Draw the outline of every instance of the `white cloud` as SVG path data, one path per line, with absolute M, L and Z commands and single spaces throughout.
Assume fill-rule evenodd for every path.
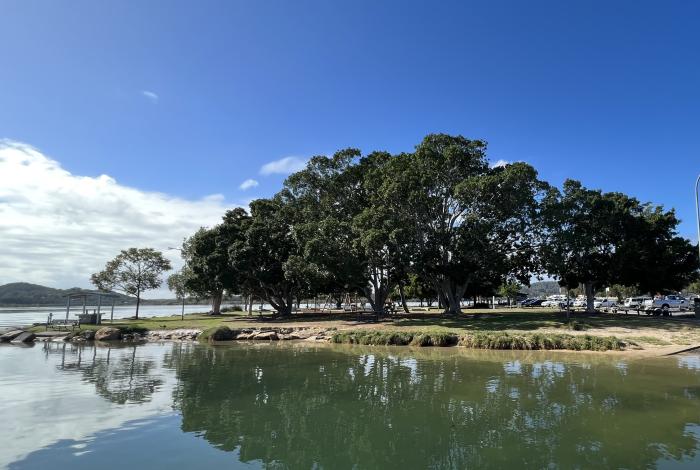
M 149 192 L 121 185 L 107 174 L 95 177 L 73 175 L 38 150 L 26 144 L 0 139 L 0 284 L 23 281 L 63 288 L 75 286 L 88 287 L 90 274 L 99 270 L 122 249 L 130 247 L 151 247 L 162 250 L 181 244 L 184 237 L 189 236 L 201 226 L 210 226 L 219 222 L 225 211 L 231 207 L 219 193 L 199 200 L 187 200 L 163 193 Z M 175 268 L 181 264 L 178 251 L 168 251 L 164 254 L 172 259 Z M 162 295 L 168 291 L 163 290 L 150 295 Z
M 156 104 L 158 103 L 159 97 L 155 92 L 147 90 L 143 90 L 142 89 L 141 94 L 153 103 Z
M 500 159 L 495 162 L 491 164 L 491 166 L 492 168 L 501 167 L 505 166 L 512 163 L 512 162 L 502 159 Z
M 256 187 L 260 184 L 259 183 L 258 181 L 254 179 L 247 179 L 242 183 L 240 184 L 239 189 L 244 190 L 245 190 Z
M 303 169 L 306 164 L 306 160 L 298 157 L 290 156 L 264 164 L 260 170 L 261 175 L 280 174 L 287 175 Z

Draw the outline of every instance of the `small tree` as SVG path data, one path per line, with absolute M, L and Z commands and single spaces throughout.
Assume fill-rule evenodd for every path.
M 522 285 L 519 283 L 510 281 L 503 284 L 499 287 L 498 292 L 499 296 L 507 298 L 509 306 L 511 305 L 511 299 L 515 299 L 522 289 Z
M 164 257 L 162 253 L 151 248 L 130 248 L 127 250 L 123 250 L 112 260 L 107 263 L 103 271 L 92 274 L 91 281 L 98 289 L 107 291 L 116 290 L 137 298 L 135 319 L 138 318 L 141 294 L 145 291 L 159 288 L 162 284 L 161 274 L 171 269 L 170 261 Z
M 167 280 L 168 289 L 175 294 L 176 298 L 182 301 L 181 319 L 184 320 L 185 300 L 189 293 L 187 287 L 187 278 L 188 274 L 186 266 L 180 271 L 169 276 Z

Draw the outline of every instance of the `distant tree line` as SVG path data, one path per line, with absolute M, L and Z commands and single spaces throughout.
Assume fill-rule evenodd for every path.
M 213 298 L 214 312 L 218 312 L 224 292 L 253 296 L 270 303 L 280 316 L 290 315 L 296 302 L 317 295 L 333 295 L 339 303 L 346 293 L 364 296 L 376 313 L 383 315 L 387 299 L 397 292 L 403 301 L 407 298 L 436 299 L 447 314 L 459 314 L 462 299 L 511 291 L 516 283 L 528 284 L 533 276 L 547 274 L 569 289 L 582 285 L 592 310 L 594 293 L 599 287 L 615 284 L 634 287 L 641 292 L 678 291 L 698 278 L 698 254 L 691 242 L 677 235 L 678 218 L 671 212 L 620 193 L 586 189 L 579 181 L 567 180 L 560 189 L 541 180 L 533 166 L 520 162 L 494 167 L 488 165 L 485 141 L 441 134 L 427 135 L 413 152 L 394 155 L 382 151 L 363 155 L 356 149 L 344 149 L 331 156 L 312 157 L 304 169 L 289 176 L 277 195 L 251 202 L 249 211 L 239 208 L 227 212 L 218 226 L 200 229 L 185 241 L 181 250 L 186 263 L 177 280 L 189 294 Z

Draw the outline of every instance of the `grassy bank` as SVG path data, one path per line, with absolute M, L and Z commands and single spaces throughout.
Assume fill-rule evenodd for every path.
M 460 346 L 478 349 L 533 350 L 557 350 L 596 351 L 623 350 L 627 344 L 623 341 L 613 336 L 571 335 L 567 334 L 535 333 L 516 334 L 505 332 L 479 332 L 460 335 L 444 331 L 428 332 L 384 331 L 361 331 L 341 331 L 334 334 L 331 339 L 332 343 L 345 344 L 378 345 L 407 345 L 424 347 L 429 346 Z
M 338 343 L 416 345 L 461 345 L 479 349 L 618 350 L 624 342 L 638 349 L 657 349 L 663 347 L 700 344 L 700 321 L 691 315 L 669 318 L 627 315 L 573 313 L 569 319 L 564 313 L 546 309 L 523 309 L 475 310 L 468 309 L 460 316 L 444 316 L 436 312 L 419 311 L 408 314 L 398 314 L 377 323 L 358 322 L 355 314 L 336 312 L 315 313 L 309 312 L 295 314 L 288 318 L 274 318 L 269 314 L 249 316 L 242 312 L 231 312 L 216 316 L 201 314 L 175 315 L 167 317 L 116 320 L 113 324 L 106 322 L 101 326 L 113 326 L 130 331 L 143 331 L 185 329 L 197 329 L 203 331 L 220 326 L 227 326 L 232 329 L 253 328 L 310 328 L 329 331 L 335 329 Z M 81 329 L 97 329 L 97 325 L 83 325 Z M 45 327 L 35 327 L 34 331 L 41 331 Z

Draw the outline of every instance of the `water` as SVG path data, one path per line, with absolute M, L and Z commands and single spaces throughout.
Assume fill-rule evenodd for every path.
M 444 349 L 379 348 L 293 344 L 243 344 L 212 347 L 194 344 L 170 343 L 120 347 L 47 343 L 30 347 L 0 346 L 0 383 L 3 429 L 0 439 L 0 465 L 12 468 L 226 468 L 327 468 L 331 469 L 420 468 L 700 468 L 700 355 L 655 359 L 624 359 L 593 354 L 491 352 Z
M 54 318 L 65 319 L 66 306 L 54 306 L 52 307 L 0 307 L 0 328 L 30 325 L 34 323 L 46 322 L 49 313 L 53 313 Z M 182 305 L 141 305 L 139 309 L 139 317 L 145 317 L 179 315 L 182 310 Z M 120 319 L 135 316 L 135 305 L 114 307 L 114 319 Z M 185 313 L 192 313 L 207 312 L 211 310 L 210 305 L 185 305 Z M 76 319 L 78 314 L 82 313 L 82 307 L 73 306 L 69 318 Z M 111 306 L 102 307 L 103 321 L 109 321 Z M 89 311 L 96 310 L 96 306 L 91 306 Z

